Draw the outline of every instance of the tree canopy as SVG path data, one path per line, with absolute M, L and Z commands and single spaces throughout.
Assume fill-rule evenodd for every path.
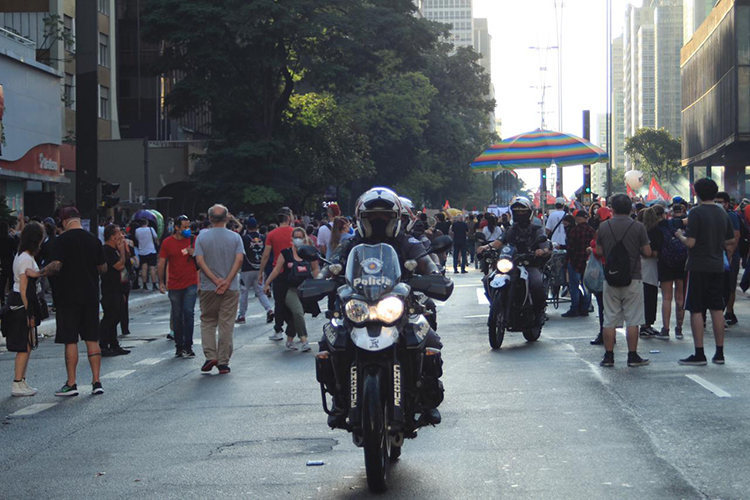
M 155 66 L 159 72 L 174 77 L 174 87 L 166 99 L 172 116 L 179 117 L 200 109 L 208 109 L 211 117 L 211 139 L 197 180 L 203 193 L 233 206 L 273 209 L 283 202 L 299 210 L 312 208 L 330 185 L 354 196 L 375 184 L 391 186 L 418 203 L 435 205 L 447 199 L 468 200 L 473 185 L 468 166 L 471 160 L 495 139 L 487 121 L 495 103 L 489 100 L 489 78 L 478 63 L 478 55 L 469 49 L 456 49 L 444 42 L 448 26 L 416 17 L 412 0 L 149 0 L 144 18 L 144 33 L 149 40 L 163 42 L 164 51 Z
M 626 139 L 625 151 L 633 160 L 636 167 L 649 177 L 653 177 L 664 183 L 673 183 L 679 176 L 683 176 L 684 172 L 681 166 L 681 143 L 679 139 L 675 139 L 664 129 L 641 128 L 637 130 L 635 135 Z

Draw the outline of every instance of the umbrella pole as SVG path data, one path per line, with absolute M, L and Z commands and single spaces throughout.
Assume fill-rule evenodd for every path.
M 546 214 L 547 187 L 546 178 L 546 168 L 540 168 L 540 210 L 543 215 Z

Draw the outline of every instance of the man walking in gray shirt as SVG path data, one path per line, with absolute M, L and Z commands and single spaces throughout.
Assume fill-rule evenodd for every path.
M 211 207 L 208 212 L 211 227 L 200 232 L 196 240 L 194 256 L 201 271 L 200 293 L 201 327 L 202 345 L 206 360 L 201 370 L 209 373 L 215 365 L 221 375 L 230 373 L 229 362 L 233 348 L 233 335 L 234 321 L 238 306 L 239 296 L 239 272 L 244 256 L 244 248 L 241 237 L 236 233 L 226 228 L 228 217 L 228 210 L 225 206 L 218 204 Z M 216 335 L 218 326 L 218 351 Z

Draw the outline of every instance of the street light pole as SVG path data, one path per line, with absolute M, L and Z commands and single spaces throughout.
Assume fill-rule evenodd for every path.
M 612 0 L 607 0 L 607 6 L 606 10 L 607 20 L 607 41 L 607 109 L 606 114 L 607 152 L 609 160 L 606 166 L 606 194 L 608 199 L 612 194 L 612 179 L 613 125 L 612 121 L 613 105 L 613 70 L 612 47 Z

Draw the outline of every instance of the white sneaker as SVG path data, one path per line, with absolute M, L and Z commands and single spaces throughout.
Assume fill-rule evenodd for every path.
M 25 397 L 34 396 L 38 391 L 27 386 L 23 382 L 15 382 L 15 380 L 12 384 L 12 389 L 11 394 L 15 397 Z
M 286 341 L 286 348 L 293 351 L 299 350 L 298 349 L 294 344 L 293 342 Z
M 311 348 L 308 341 L 306 341 L 302 343 L 300 348 L 302 352 L 310 352 L 311 350 Z
M 28 389 L 34 392 L 35 395 L 38 391 L 38 389 L 36 388 L 30 387 L 27 382 L 26 379 L 23 379 L 22 382 L 23 385 Z
M 268 340 L 277 341 L 283 340 L 284 337 L 282 333 L 280 332 L 274 332 L 271 336 L 267 337 L 270 339 Z

